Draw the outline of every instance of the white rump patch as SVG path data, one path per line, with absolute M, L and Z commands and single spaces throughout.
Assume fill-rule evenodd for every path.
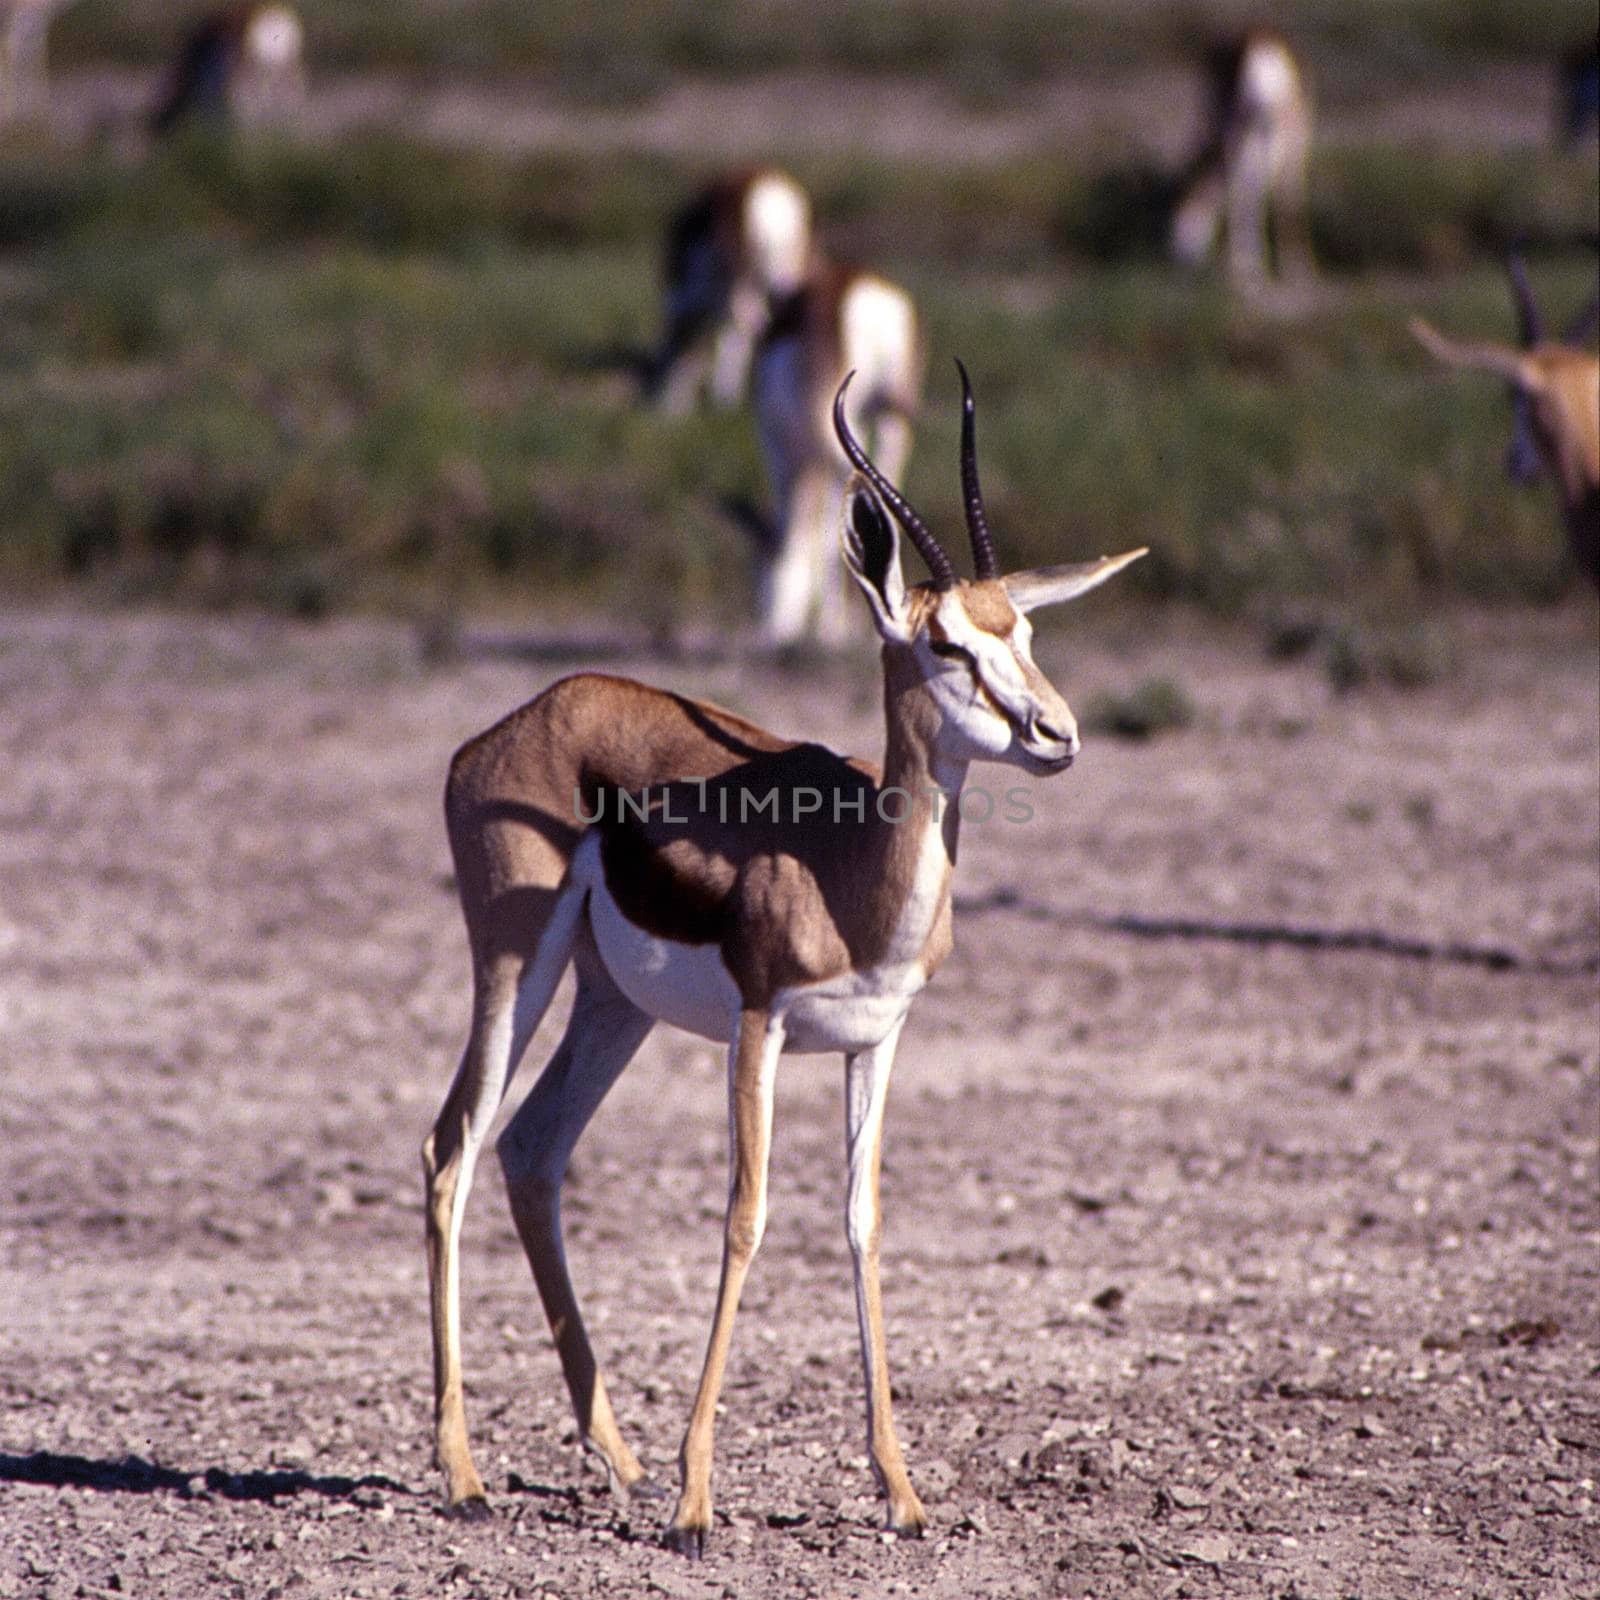
M 779 174 L 766 174 L 754 181 L 746 198 L 743 223 L 745 244 L 752 275 L 774 293 L 787 294 L 797 289 L 806 272 L 810 254 L 810 204 L 806 195 L 794 182 Z
M 247 49 L 252 58 L 265 67 L 281 68 L 293 65 L 300 59 L 303 45 L 303 27 L 295 13 L 284 6 L 270 6 L 255 13 L 250 21 L 247 37 Z
M 917 341 L 916 316 L 907 294 L 877 277 L 866 275 L 856 279 L 845 292 L 840 309 L 840 329 L 844 370 L 855 370 L 858 376 L 853 388 L 857 395 L 886 394 L 905 399 L 912 392 Z
M 1246 57 L 1241 74 L 1240 95 L 1246 109 L 1252 113 L 1277 110 L 1293 102 L 1298 93 L 1298 73 L 1294 60 L 1281 41 L 1267 38 L 1252 45 Z

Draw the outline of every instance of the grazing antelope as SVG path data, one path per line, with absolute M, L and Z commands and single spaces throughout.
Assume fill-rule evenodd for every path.
M 1600 51 L 1593 39 L 1567 52 L 1558 64 L 1556 80 L 1556 141 L 1559 148 L 1570 149 L 1575 148 L 1589 129 L 1600 128 Z
M 1212 47 L 1207 55 L 1208 101 L 1204 136 L 1182 179 L 1169 239 L 1172 256 L 1183 265 L 1198 266 L 1212 254 L 1219 232 L 1225 228 L 1229 274 L 1241 282 L 1261 281 L 1269 274 L 1268 209 L 1279 275 L 1306 274 L 1312 265 L 1306 215 L 1307 170 L 1312 136 L 1312 105 L 1302 72 L 1287 42 L 1274 32 L 1258 31 Z
M 715 403 L 732 407 L 744 397 L 753 350 L 766 324 L 772 299 L 795 292 L 812 263 L 812 223 L 810 198 L 793 178 L 773 168 L 735 172 L 713 183 L 676 214 L 669 227 L 663 264 L 665 328 L 660 346 L 646 364 L 644 393 L 675 415 L 690 411 L 707 379 Z
M 719 1291 L 704 1365 L 680 1454 L 681 1486 L 666 1538 L 678 1550 L 701 1555 L 710 1526 L 713 1421 L 740 1292 L 764 1231 L 775 1075 L 782 1053 L 844 1053 L 848 1168 L 847 1235 L 852 1253 L 871 1460 L 894 1530 L 916 1534 L 926 1523 L 893 1429 L 879 1286 L 879 1156 L 889 1072 L 909 1005 L 951 949 L 951 886 L 964 781 L 971 761 L 1000 761 L 1040 775 L 1065 771 L 1080 747 L 1072 711 L 1032 662 L 1028 611 L 1084 594 L 1145 552 L 1001 576 L 978 488 L 971 395 L 964 376 L 962 476 L 977 576 L 962 581 L 930 531 L 851 434 L 841 388 L 832 413 L 840 444 L 857 470 L 843 533 L 844 559 L 881 636 L 887 744 L 882 768 L 778 737 L 717 706 L 601 674 L 567 677 L 463 747 L 450 765 L 445 811 L 475 971 L 472 1027 L 461 1066 L 423 1150 L 434 1359 L 436 1448 L 453 1510 L 482 1515 L 487 1502 L 467 1444 L 459 1347 L 459 1232 L 476 1160 L 515 1067 L 569 965 L 576 969 L 575 999 L 562 1041 L 496 1144 L 515 1221 L 541 1295 L 585 1444 L 598 1454 L 617 1492 L 648 1490 L 644 1469 L 619 1432 L 568 1274 L 560 1224 L 560 1188 L 574 1146 L 605 1095 L 658 1019 L 728 1045 L 730 1180 Z M 930 567 L 931 581 L 907 584 L 896 523 Z
M 303 27 L 296 13 L 284 4 L 245 4 L 233 5 L 202 18 L 184 41 L 150 121 L 151 131 L 161 135 L 189 122 L 225 123 L 235 119 L 260 120 L 296 111 L 304 98 Z
M 47 97 L 46 71 L 47 37 L 50 20 L 71 0 L 0 0 L 0 124 L 44 111 Z
M 763 646 L 790 646 L 810 634 L 823 644 L 840 644 L 854 631 L 834 545 L 851 466 L 830 425 L 831 400 L 847 373 L 854 372 L 847 417 L 888 481 L 900 482 L 911 447 L 911 419 L 918 401 L 923 370 L 916 311 L 906 293 L 873 274 L 820 262 L 794 293 L 776 302 L 755 361 L 753 407 L 777 514 L 771 536 L 758 546 L 758 631 Z
M 1458 343 L 1445 338 L 1419 317 L 1410 323 L 1413 334 L 1440 362 L 1498 373 L 1509 383 L 1515 424 L 1506 463 L 1509 474 L 1524 485 L 1535 481 L 1546 464 L 1557 482 L 1571 546 L 1581 568 L 1600 585 L 1600 358 L 1582 347 L 1600 323 L 1600 292 L 1567 329 L 1559 342 L 1548 339 L 1521 260 L 1512 254 L 1507 263 L 1518 314 L 1521 349 L 1497 343 Z

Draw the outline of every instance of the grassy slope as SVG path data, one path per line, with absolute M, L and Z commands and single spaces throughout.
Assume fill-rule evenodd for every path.
M 180 146 L 136 166 L 0 144 L 0 576 L 17 585 L 94 572 L 135 590 L 154 584 L 305 609 L 467 589 L 601 591 L 665 615 L 739 603 L 743 551 L 715 507 L 722 495 L 765 493 L 748 421 L 735 415 L 675 424 L 637 409 L 612 356 L 653 334 L 655 244 L 664 214 L 693 178 L 656 159 L 499 159 L 372 138 L 337 148 Z M 1496 385 L 1432 373 L 1403 334 L 1404 315 L 1419 306 L 1458 331 L 1508 330 L 1509 313 L 1492 248 L 1515 231 L 1530 235 L 1549 305 L 1576 305 L 1591 282 L 1598 189 L 1592 162 L 1517 151 L 1495 159 L 1362 150 L 1324 156 L 1316 176 L 1317 230 L 1333 270 L 1305 312 L 1272 316 L 1170 273 L 1153 257 L 1149 175 L 1031 161 L 984 173 L 820 162 L 802 170 L 838 243 L 914 288 L 930 327 L 930 396 L 909 486 L 932 517 L 958 518 L 949 356 L 964 354 L 980 388 L 987 481 L 997 520 L 1019 562 L 1151 542 L 1141 582 L 1231 608 L 1257 594 L 1384 591 L 1446 580 L 1473 592 L 1549 593 L 1562 575 L 1549 494 L 1516 492 L 1499 474 L 1506 410 Z
M 1270 17 L 1307 52 L 1326 88 L 1336 94 L 1381 85 L 1412 85 L 1471 56 L 1540 59 L 1595 30 L 1592 0 L 1295 0 L 1264 7 L 1254 0 L 900 0 L 620 0 L 601 6 L 582 0 L 440 0 L 299 0 L 316 63 L 335 70 L 374 68 L 455 72 L 533 71 L 557 78 L 579 96 L 647 95 L 684 70 L 728 75 L 767 69 L 820 67 L 941 74 L 979 97 L 1046 75 L 1186 54 L 1197 35 Z M 189 18 L 206 9 L 211 0 L 80 0 L 56 27 L 57 55 L 65 63 L 108 58 L 145 62 L 165 59 Z

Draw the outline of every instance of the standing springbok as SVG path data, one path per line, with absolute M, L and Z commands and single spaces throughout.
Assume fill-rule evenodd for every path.
M 858 471 L 843 530 L 844 558 L 880 633 L 887 736 L 883 769 L 776 736 L 721 708 L 610 676 L 569 676 L 462 748 L 451 764 L 444 805 L 475 973 L 472 1027 L 461 1066 L 422 1152 L 434 1354 L 436 1448 L 452 1510 L 481 1515 L 487 1501 L 467 1443 L 460 1358 L 459 1233 L 475 1162 L 514 1070 L 569 964 L 577 973 L 574 1003 L 561 1043 L 497 1142 L 511 1207 L 548 1318 L 585 1445 L 597 1453 L 618 1493 L 649 1489 L 643 1468 L 619 1432 L 567 1271 L 560 1222 L 560 1190 L 573 1148 L 605 1095 L 658 1019 L 728 1044 L 730 1179 L 720 1282 L 704 1366 L 680 1454 L 681 1490 L 665 1537 L 677 1550 L 701 1555 L 711 1525 L 712 1425 L 741 1289 L 764 1231 L 775 1078 L 780 1054 L 842 1051 L 846 1065 L 849 1236 L 866 1388 L 869 1453 L 893 1530 L 916 1534 L 926 1523 L 893 1429 L 879 1285 L 879 1155 L 890 1068 L 909 1005 L 951 949 L 951 892 L 963 783 L 973 760 L 999 761 L 1042 776 L 1066 770 L 1080 746 L 1072 711 L 1032 661 L 1028 611 L 1084 594 L 1145 552 L 1001 576 L 978 488 L 972 399 L 964 377 L 962 476 L 977 577 L 960 581 L 944 549 L 850 433 L 841 387 L 832 415 L 841 445 Z M 896 522 L 929 566 L 932 581 L 907 585 Z
M 50 20 L 71 0 L 0 0 L 0 124 L 44 112 L 47 102 L 47 36 Z
M 234 4 L 202 18 L 185 39 L 150 118 L 151 131 L 159 135 L 190 122 L 258 121 L 293 114 L 304 100 L 303 27 L 296 13 L 285 4 Z
M 1231 276 L 1240 282 L 1258 282 L 1269 275 L 1268 208 L 1279 276 L 1309 273 L 1312 263 L 1307 221 L 1307 172 L 1312 136 L 1312 105 L 1302 71 L 1287 41 L 1275 32 L 1257 31 L 1212 47 L 1207 56 L 1208 97 L 1206 123 L 1201 142 L 1182 179 L 1169 239 L 1174 260 L 1197 267 L 1209 257 L 1225 224 L 1227 261 Z
M 812 265 L 812 220 L 810 199 L 794 178 L 774 168 L 738 171 L 713 182 L 675 215 L 668 230 L 663 266 L 665 326 L 661 342 L 645 366 L 644 393 L 674 415 L 689 412 L 707 381 L 716 404 L 730 407 L 743 400 L 753 353 L 774 299 L 794 293 Z
M 810 636 L 826 646 L 843 643 L 854 629 L 834 545 L 851 467 L 830 426 L 831 401 L 847 373 L 855 373 L 846 416 L 888 481 L 900 483 L 911 447 L 911 420 L 919 400 L 923 363 L 917 316 L 907 293 L 873 274 L 821 261 L 793 294 L 776 303 L 755 362 L 753 405 L 776 512 L 771 535 L 757 547 L 758 635 L 764 647 L 784 647 Z
M 1458 343 L 1445 338 L 1420 317 L 1410 323 L 1413 334 L 1440 362 L 1494 372 L 1509 382 L 1513 407 L 1513 435 L 1506 462 L 1509 474 L 1526 485 L 1539 478 L 1542 462 L 1556 479 L 1572 550 L 1581 569 L 1600 586 L 1600 358 L 1582 347 L 1600 323 L 1600 292 L 1566 330 L 1559 342 L 1548 340 L 1521 259 L 1513 254 L 1506 261 L 1518 314 L 1522 348 L 1487 342 Z

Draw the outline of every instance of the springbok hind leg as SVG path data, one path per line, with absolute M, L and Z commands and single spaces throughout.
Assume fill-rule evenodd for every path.
M 601 971 L 587 969 L 581 958 L 578 989 L 565 1037 L 496 1144 L 511 1210 L 538 1288 L 573 1403 L 583 1443 L 602 1459 L 614 1494 L 648 1492 L 649 1483 L 636 1456 L 621 1436 L 582 1318 L 568 1270 L 561 1229 L 560 1192 L 573 1149 L 604 1098 L 652 1027 L 654 1019 L 630 1003 Z
M 532 960 L 510 952 L 475 965 L 473 1016 L 467 1047 L 444 1105 L 422 1148 L 435 1400 L 435 1455 L 446 1477 L 447 1507 L 454 1513 L 473 1518 L 487 1513 L 486 1491 L 472 1461 L 466 1430 L 460 1344 L 459 1244 L 462 1219 L 479 1152 L 516 1066 L 549 1003 L 571 954 L 582 896 L 567 895 L 558 901 Z

